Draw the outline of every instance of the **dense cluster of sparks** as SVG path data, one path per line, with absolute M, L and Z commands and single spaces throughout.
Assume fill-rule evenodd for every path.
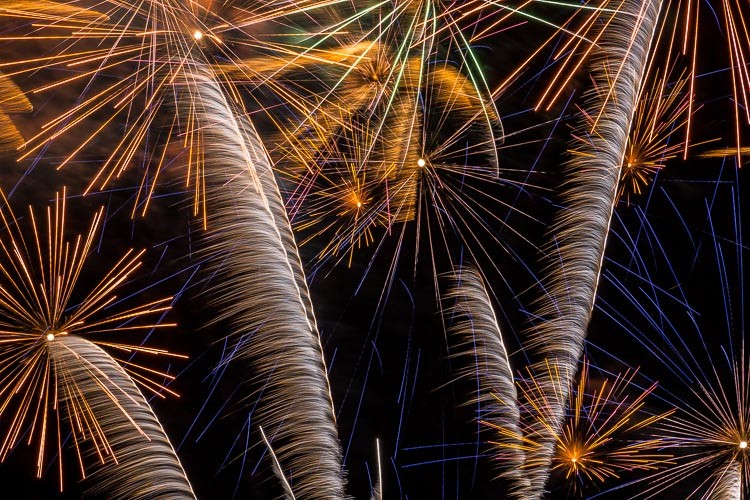
M 644 438 L 644 430 L 672 415 L 674 410 L 658 413 L 649 412 L 645 401 L 657 386 L 653 385 L 645 389 L 638 389 L 633 381 L 638 370 L 628 370 L 612 379 L 594 381 L 590 375 L 589 361 L 584 360 L 576 387 L 570 391 L 567 414 L 561 429 L 557 432 L 554 414 L 537 380 L 532 376 L 521 377 L 517 382 L 521 410 L 557 436 L 556 450 L 553 456 L 551 470 L 573 491 L 586 491 L 603 485 L 607 480 L 618 479 L 624 473 L 636 470 L 645 471 L 657 471 L 670 465 L 671 454 L 664 452 L 665 438 Z M 506 441 L 491 441 L 494 445 L 503 447 L 516 446 L 527 452 L 539 446 L 532 426 L 528 428 L 514 446 Z M 559 384 L 557 394 L 562 394 L 562 386 L 566 378 L 554 363 L 548 363 L 549 376 Z M 485 422 L 502 436 L 508 433 L 507 429 Z M 527 461 L 525 467 L 537 466 L 533 461 Z
M 717 370 L 715 379 L 699 383 L 691 389 L 694 403 L 686 402 L 684 407 L 658 425 L 658 434 L 665 436 L 664 444 L 677 458 L 674 466 L 659 473 L 649 480 L 650 486 L 643 490 L 647 492 L 660 492 L 697 475 L 701 479 L 694 483 L 694 494 L 701 492 L 717 495 L 719 491 L 725 491 L 729 498 L 743 498 L 750 488 L 750 459 L 748 447 L 750 440 L 750 404 L 748 388 L 747 358 L 744 352 L 739 352 L 739 359 L 729 361 L 728 373 L 731 383 L 727 384 L 724 379 L 719 379 Z
M 22 440 L 37 447 L 36 473 L 40 478 L 51 456 L 56 456 L 60 462 L 60 482 L 63 477 L 62 464 L 63 442 L 71 432 L 83 474 L 84 470 L 83 443 L 89 440 L 99 460 L 113 459 L 108 433 L 98 422 L 100 418 L 68 372 L 71 368 L 55 350 L 67 348 L 58 339 L 71 335 L 82 336 L 109 351 L 140 385 L 154 394 L 175 393 L 159 382 L 175 378 L 132 359 L 135 352 L 156 356 L 178 356 L 164 350 L 127 342 L 122 336 L 175 325 L 148 321 L 152 317 L 169 309 L 170 297 L 124 309 L 120 308 L 114 292 L 138 270 L 143 252 L 127 251 L 101 279 L 83 296 L 78 288 L 78 282 L 94 249 L 104 213 L 101 208 L 95 215 L 87 232 L 70 239 L 66 231 L 66 202 L 64 192 L 39 222 L 33 210 L 28 211 L 28 228 L 21 227 L 3 194 L 0 212 L 3 234 L 0 251 L 0 373 L 3 388 L 0 392 L 0 411 L 5 429 L 0 446 L 0 459 L 4 460 Z M 88 369 L 114 404 L 121 408 L 124 418 L 130 418 L 117 400 L 127 397 L 108 381 L 108 376 L 90 364 Z
M 684 148 L 685 140 L 674 139 L 683 133 L 688 121 L 689 99 L 685 89 L 688 82 L 687 78 L 680 78 L 673 84 L 669 84 L 668 74 L 654 80 L 649 88 L 643 93 L 639 101 L 623 161 L 618 196 L 630 202 L 630 195 L 641 195 L 658 171 L 666 166 L 667 162 L 676 158 Z
M 240 123 L 254 130 L 249 118 L 260 117 L 269 130 L 260 147 L 242 157 L 269 157 L 267 177 L 249 160 L 245 166 L 264 218 L 270 214 L 269 233 L 283 243 L 292 282 L 311 334 L 317 335 L 303 271 L 293 258 L 297 244 L 279 226 L 288 222 L 300 238 L 299 245 L 313 248 L 315 266 L 353 265 L 363 247 L 396 247 L 388 278 L 392 284 L 405 241 L 414 241 L 413 276 L 424 249 L 438 296 L 440 274 L 457 268 L 464 259 L 494 263 L 500 254 L 515 255 L 502 238 L 504 233 L 529 243 L 507 220 L 519 192 L 534 187 L 525 171 L 518 180 L 500 158 L 500 146 L 506 138 L 497 99 L 530 73 L 543 84 L 533 109 L 545 113 L 558 108 L 575 80 L 596 57 L 606 62 L 591 72 L 595 87 L 575 115 L 585 125 L 576 129 L 569 153 L 597 161 L 594 143 L 611 141 L 604 123 L 611 118 L 626 134 L 624 150 L 608 150 L 618 168 L 614 187 L 601 189 L 615 198 L 591 196 L 609 211 L 595 249 L 580 249 L 575 242 L 566 251 L 594 259 L 591 313 L 613 210 L 620 198 L 629 204 L 647 190 L 659 170 L 694 147 L 692 118 L 697 112 L 700 39 L 709 7 L 725 36 L 733 100 L 734 146 L 703 153 L 703 157 L 743 156 L 742 128 L 750 122 L 750 32 L 745 22 L 750 13 L 742 0 L 707 1 L 658 0 L 628 11 L 625 0 L 572 3 L 532 0 L 515 3 L 474 0 L 460 3 L 422 0 L 363 2 L 336 0 L 266 2 L 215 0 L 4 0 L 0 8 L 0 44 L 20 48 L 0 58 L 0 153 L 24 162 L 56 152 L 59 169 L 97 164 L 84 192 L 102 191 L 137 169 L 133 214 L 145 215 L 168 171 L 179 170 L 193 198 L 193 211 L 207 227 L 211 208 L 206 181 L 219 158 L 206 159 L 212 119 L 196 90 L 210 80 L 214 98 Z M 84 236 L 66 238 L 65 193 L 47 211 L 45 229 L 29 211 L 30 230 L 23 232 L 3 195 L 0 274 L 0 421 L 8 426 L 0 444 L 2 460 L 23 440 L 38 447 L 37 473 L 40 477 L 52 453 L 62 457 L 65 432 L 71 432 L 82 472 L 85 468 L 81 443 L 90 440 L 100 461 L 114 454 L 105 430 L 55 352 L 60 337 L 82 334 L 111 353 L 134 380 L 156 395 L 171 391 L 155 380 L 173 377 L 134 362 L 133 353 L 175 356 L 159 349 L 106 340 L 108 334 L 170 326 L 145 319 L 169 309 L 170 297 L 112 314 L 116 290 L 136 272 L 142 253 L 128 251 L 80 301 L 72 302 L 105 214 L 99 209 Z M 744 358 L 733 369 L 736 401 L 731 404 L 724 393 L 702 386 L 694 391 L 706 413 L 648 412 L 645 400 L 657 387 L 637 388 L 634 370 L 595 385 L 585 360 L 575 388 L 567 387 L 574 376 L 547 356 L 545 374 L 529 372 L 517 382 L 521 434 L 486 421 L 502 438 L 494 446 L 515 447 L 526 468 L 548 468 L 577 488 L 609 481 L 636 470 L 672 480 L 706 467 L 717 489 L 724 471 L 738 471 L 741 488 L 746 491 L 750 477 L 747 375 Z M 515 66 L 498 70 L 491 85 L 475 44 L 512 27 L 512 18 L 550 29 Z M 626 100 L 617 91 L 628 71 L 639 74 L 638 91 Z M 540 429 L 556 439 L 551 466 L 533 452 L 543 447 Z M 613 30 L 627 44 L 611 62 L 604 42 Z M 286 199 L 275 207 L 266 192 L 274 184 L 272 162 Z M 52 114 L 44 106 L 33 120 L 21 117 L 46 98 L 62 103 Z M 663 448 L 696 448 L 689 461 L 674 460 Z M 115 405 L 121 396 L 93 367 L 91 371 Z M 623 25 L 643 26 L 648 4 L 656 12 L 645 30 L 622 33 Z M 578 176 L 585 198 L 593 169 Z M 618 99 L 635 103 L 632 111 L 618 109 Z M 642 438 L 657 423 L 662 437 Z M 535 340 L 533 346 L 549 350 L 547 337 Z M 638 51 L 644 55 L 634 65 L 627 57 Z M 562 425 L 556 407 L 566 408 Z

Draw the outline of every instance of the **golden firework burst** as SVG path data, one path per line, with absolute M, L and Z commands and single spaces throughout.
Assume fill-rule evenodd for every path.
M 6 429 L 0 441 L 0 460 L 5 460 L 21 440 L 37 447 L 36 473 L 41 478 L 51 451 L 60 461 L 60 486 L 62 490 L 62 447 L 66 432 L 71 432 L 82 473 L 84 469 L 83 443 L 89 441 L 102 462 L 113 454 L 107 435 L 111 430 L 102 425 L 101 419 L 67 370 L 87 371 L 109 400 L 122 411 L 124 419 L 137 427 L 118 400 L 129 397 L 109 380 L 108 375 L 82 360 L 83 366 L 68 367 L 64 361 L 81 358 L 67 348 L 63 338 L 80 335 L 109 352 L 142 388 L 162 397 L 165 393 L 175 394 L 160 381 L 175 378 L 134 360 L 132 354 L 139 353 L 157 356 L 184 357 L 164 350 L 120 340 L 135 332 L 175 326 L 147 320 L 152 316 L 170 310 L 171 296 L 127 309 L 120 308 L 115 293 L 120 286 L 131 278 L 140 265 L 141 252 L 127 250 L 81 299 L 77 285 L 95 245 L 104 214 L 103 208 L 96 213 L 86 233 L 71 239 L 66 232 L 66 201 L 64 191 L 46 211 L 46 224 L 40 222 L 30 207 L 27 229 L 22 229 L 5 196 L 0 192 L 2 228 L 0 239 L 0 414 Z
M 573 490 L 599 486 L 608 481 L 618 479 L 622 473 L 635 470 L 654 471 L 663 468 L 670 463 L 671 456 L 663 452 L 664 440 L 659 438 L 644 438 L 642 430 L 672 415 L 675 410 L 651 414 L 645 407 L 647 397 L 655 390 L 656 383 L 645 389 L 636 388 L 634 381 L 637 371 L 629 369 L 612 380 L 604 379 L 596 385 L 590 376 L 589 362 L 584 359 L 576 387 L 570 391 L 566 415 L 561 428 L 557 428 L 554 406 L 546 396 L 550 392 L 544 390 L 530 370 L 517 383 L 522 415 L 537 422 L 556 436 L 556 448 L 552 458 L 551 473 L 563 479 Z M 537 427 L 528 425 L 528 421 L 522 428 L 523 435 L 512 434 L 514 439 L 493 442 L 497 447 L 517 446 L 527 453 L 541 446 Z M 552 393 L 562 397 L 562 385 L 569 378 L 560 372 L 557 364 L 547 361 L 548 379 L 556 381 L 559 389 Z M 523 467 L 531 468 L 540 466 L 532 456 Z M 508 430 L 487 423 L 504 437 Z

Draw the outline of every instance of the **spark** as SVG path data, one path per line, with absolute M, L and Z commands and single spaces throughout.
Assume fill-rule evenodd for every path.
M 685 134 L 688 120 L 689 104 L 689 95 L 685 92 L 688 81 L 684 73 L 671 85 L 669 81 L 669 72 L 656 76 L 652 78 L 647 77 L 647 84 L 637 103 L 622 165 L 617 197 L 630 203 L 630 197 L 640 195 L 656 174 L 660 170 L 671 160 L 676 159 L 685 146 L 686 136 L 681 141 L 675 137 Z
M 656 383 L 645 389 L 638 389 L 633 380 L 639 371 L 629 369 L 613 378 L 595 382 L 590 377 L 589 362 L 584 359 L 576 387 L 569 392 L 566 415 L 559 431 L 554 433 L 556 441 L 551 468 L 553 475 L 569 485 L 571 489 L 594 488 L 612 480 L 617 480 L 623 472 L 636 470 L 651 471 L 662 469 L 671 463 L 671 456 L 660 451 L 664 444 L 664 439 L 643 437 L 643 430 L 673 415 L 675 410 L 653 414 L 646 409 L 646 400 L 656 387 Z M 557 419 L 553 404 L 540 382 L 530 369 L 527 374 L 516 382 L 522 414 L 551 432 L 555 428 Z M 523 436 L 517 437 L 517 443 L 508 440 L 491 442 L 498 447 L 516 447 L 527 452 L 541 446 L 546 435 L 539 432 L 538 427 L 527 424 L 522 428 Z M 553 393 L 558 398 L 563 396 L 562 387 L 570 377 L 560 371 L 562 367 L 548 361 L 546 375 L 557 384 L 558 391 Z M 501 427 L 487 423 L 504 437 L 508 431 Z M 535 458 L 525 464 L 523 468 L 536 467 Z
M 70 239 L 66 231 L 66 200 L 64 191 L 46 211 L 46 227 L 40 225 L 34 210 L 29 208 L 29 225 L 25 229 L 20 226 L 4 195 L 0 192 L 2 228 L 4 233 L 0 239 L 0 342 L 3 346 L 0 356 L 0 415 L 7 417 L 5 433 L 0 437 L 0 460 L 5 460 L 22 439 L 37 447 L 36 475 L 40 478 L 46 469 L 46 461 L 54 456 L 59 461 L 60 487 L 62 491 L 62 442 L 70 431 L 82 472 L 84 468 L 83 442 L 90 442 L 99 461 L 115 460 L 109 438 L 112 429 L 102 426 L 91 406 L 67 372 L 69 368 L 60 360 L 76 358 L 58 355 L 66 344 L 58 341 L 66 337 L 79 335 L 107 350 L 144 389 L 163 398 L 165 393 L 176 394 L 157 380 L 173 380 L 173 376 L 135 362 L 131 355 L 137 353 L 182 358 L 165 350 L 107 339 L 114 332 L 124 334 L 174 326 L 173 324 L 144 321 L 152 315 L 169 311 L 171 296 L 115 312 L 116 298 L 114 294 L 138 270 L 143 252 L 128 250 L 100 280 L 94 283 L 90 291 L 71 305 L 72 299 L 80 294 L 78 280 L 88 265 L 104 215 L 103 208 L 97 211 L 86 233 Z M 107 376 L 92 369 L 89 374 L 103 387 L 107 386 L 106 395 L 118 409 L 124 410 L 117 400 L 125 395 L 109 382 Z M 126 412 L 123 417 L 137 427 Z M 69 422 L 68 431 L 63 428 L 63 422 Z
M 201 153 L 202 130 L 205 126 L 196 110 L 200 106 L 186 84 L 194 75 L 195 63 L 209 64 L 214 79 L 224 83 L 224 90 L 230 100 L 242 108 L 244 101 L 237 82 L 254 82 L 272 94 L 276 94 L 305 116 L 307 98 L 291 90 L 274 78 L 299 58 L 310 62 L 321 49 L 298 45 L 261 34 L 257 27 L 265 23 L 298 21 L 314 31 L 308 12 L 327 8 L 337 0 L 316 0 L 288 6 L 272 5 L 258 9 L 246 9 L 217 2 L 186 2 L 171 0 L 144 3 L 107 0 L 96 3 L 95 10 L 80 0 L 38 3 L 14 0 L 3 16 L 20 20 L 10 32 L 0 34 L 0 40 L 14 42 L 18 50 L 6 52 L 0 60 L 0 68 L 15 79 L 38 73 L 45 76 L 47 82 L 24 91 L 32 97 L 66 87 L 78 97 L 21 144 L 24 151 L 19 161 L 39 155 L 54 143 L 65 141 L 64 156 L 57 168 L 87 160 L 87 154 L 108 137 L 117 137 L 86 188 L 86 193 L 110 187 L 137 163 L 145 166 L 133 208 L 133 214 L 146 215 L 157 185 L 168 165 L 176 162 L 184 174 L 185 186 L 193 192 L 193 213 L 205 216 L 204 158 Z M 36 41 L 47 49 L 39 56 L 29 56 L 21 45 Z M 178 119 L 174 109 L 188 109 L 187 120 Z

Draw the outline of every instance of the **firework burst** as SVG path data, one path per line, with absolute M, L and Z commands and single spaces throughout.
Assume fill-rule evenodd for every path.
M 664 442 L 679 459 L 677 465 L 648 480 L 659 485 L 645 491 L 664 490 L 664 484 L 674 484 L 700 473 L 704 478 L 690 495 L 701 493 L 702 498 L 745 498 L 750 491 L 750 451 L 747 446 L 750 441 L 750 387 L 747 368 L 748 359 L 744 352 L 739 353 L 740 360 L 729 361 L 730 365 L 719 374 L 720 367 L 714 367 L 716 379 L 710 384 L 700 382 L 692 390 L 695 402 L 659 425 L 658 431 Z M 733 380 L 731 386 L 727 387 L 726 379 Z
M 383 241 L 393 235 L 399 252 L 406 235 L 415 227 L 418 239 L 421 231 L 429 225 L 430 248 L 445 247 L 450 254 L 447 232 L 454 231 L 464 243 L 477 243 L 486 235 L 492 242 L 499 241 L 490 226 L 506 224 L 491 207 L 511 208 L 496 196 L 497 190 L 511 185 L 523 190 L 525 183 L 511 180 L 515 173 L 512 169 L 502 169 L 498 162 L 498 145 L 504 131 L 493 105 L 483 98 L 471 79 L 463 74 L 464 66 L 438 57 L 427 49 L 424 55 L 414 49 L 402 53 L 378 44 L 371 44 L 350 72 L 337 85 L 347 97 L 323 114 L 337 117 L 326 130 L 308 129 L 306 135 L 295 140 L 280 162 L 282 172 L 291 176 L 290 216 L 296 229 L 302 231 L 304 245 L 319 237 L 327 240 L 317 258 L 320 263 L 332 259 L 339 263 L 345 255 L 351 264 L 353 249 Z M 415 261 L 421 245 L 417 242 Z
M 181 154 L 186 158 L 186 185 L 195 192 L 195 214 L 205 210 L 204 162 L 201 143 L 200 102 L 186 90 L 196 63 L 209 66 L 215 79 L 226 83 L 227 95 L 238 104 L 244 102 L 235 81 L 248 80 L 279 96 L 290 106 L 306 100 L 275 80 L 274 75 L 299 59 L 318 62 L 325 59 L 314 55 L 314 49 L 279 41 L 279 37 L 267 33 L 269 24 L 327 6 L 331 1 L 308 2 L 292 5 L 243 6 L 211 1 L 192 1 L 124 2 L 107 0 L 95 4 L 95 10 L 86 2 L 22 2 L 2 13 L 12 21 L 0 41 L 31 45 L 32 50 L 44 47 L 39 57 L 20 56 L 26 51 L 16 49 L 14 60 L 8 55 L 0 62 L 0 67 L 10 76 L 46 75 L 45 82 L 25 89 L 29 96 L 59 92 L 67 96 L 74 94 L 73 103 L 62 113 L 49 117 L 38 132 L 21 145 L 26 148 L 20 159 L 31 158 L 42 153 L 55 142 L 65 141 L 63 158 L 57 168 L 89 159 L 109 136 L 119 137 L 114 144 L 107 144 L 105 156 L 85 191 L 104 189 L 134 165 L 139 165 L 143 171 L 134 210 L 146 211 L 157 182 L 174 155 Z M 183 121 L 176 117 L 181 114 L 188 116 Z M 188 113 L 175 112 L 184 107 Z
M 78 304 L 70 305 L 78 281 L 92 252 L 104 214 L 102 209 L 97 212 L 86 234 L 71 240 L 66 236 L 65 193 L 46 212 L 46 227 L 39 226 L 34 211 L 29 210 L 30 238 L 25 237 L 3 195 L 4 208 L 0 212 L 4 229 L 0 244 L 0 309 L 3 317 L 0 323 L 0 381 L 0 412 L 7 427 L 0 443 L 0 458 L 4 460 L 22 440 L 37 447 L 37 474 L 40 478 L 51 453 L 61 457 L 66 421 L 73 438 L 82 472 L 84 468 L 84 456 L 80 446 L 87 441 L 92 444 L 99 462 L 112 458 L 113 448 L 110 442 L 111 427 L 105 425 L 83 388 L 80 374 L 71 377 L 65 361 L 81 357 L 68 349 L 63 339 L 73 336 L 84 336 L 111 353 L 136 381 L 149 392 L 163 397 L 163 392 L 174 393 L 157 380 L 172 380 L 172 376 L 140 364 L 132 359 L 134 352 L 158 356 L 177 356 L 164 350 L 125 343 L 115 337 L 174 325 L 149 323 L 148 317 L 169 310 L 171 298 L 165 298 L 115 313 L 108 310 L 116 304 L 115 292 L 140 266 L 141 252 L 127 251 Z M 109 407 L 119 409 L 120 418 L 139 430 L 138 425 L 127 411 L 128 405 L 120 400 L 130 398 L 125 389 L 120 390 L 106 372 L 89 365 L 75 370 L 85 370 L 102 389 L 100 397 L 110 398 Z M 60 485 L 62 489 L 62 464 L 60 460 Z
M 361 146 L 371 140 L 372 131 L 367 127 L 352 126 L 349 133 L 325 152 L 317 148 L 297 147 L 288 157 L 298 156 L 300 166 L 293 166 L 289 171 L 297 188 L 291 195 L 288 202 L 291 220 L 297 220 L 294 229 L 308 236 L 300 241 L 300 246 L 315 240 L 328 241 L 317 255 L 317 260 L 346 257 L 350 266 L 356 249 L 368 246 L 375 241 L 378 230 L 389 226 L 390 219 L 378 200 L 387 199 L 387 184 L 381 176 L 383 165 L 378 162 L 370 162 L 361 156 L 366 152 Z M 302 139 L 291 143 L 299 144 Z M 290 165 L 294 160 L 287 160 Z
M 634 382 L 637 370 L 627 370 L 613 379 L 605 379 L 598 383 L 591 379 L 588 360 L 584 360 L 576 387 L 569 394 L 566 402 L 559 401 L 567 393 L 563 390 L 571 376 L 560 371 L 563 367 L 549 363 L 545 380 L 556 380 L 557 390 L 550 394 L 540 380 L 528 369 L 526 377 L 521 377 L 517 382 L 521 410 L 550 432 L 555 432 L 557 424 L 556 408 L 561 405 L 568 408 L 560 431 L 556 433 L 556 443 L 551 465 L 552 481 L 561 480 L 574 491 L 595 489 L 620 478 L 623 473 L 636 470 L 652 471 L 664 468 L 669 463 L 670 455 L 660 451 L 665 442 L 657 438 L 651 439 L 642 437 L 644 429 L 672 415 L 674 410 L 656 414 L 651 413 L 645 409 L 646 398 L 656 389 L 655 383 L 644 390 L 637 387 Z M 545 446 L 546 433 L 538 431 L 539 426 L 523 426 L 523 436 L 518 444 L 509 444 L 508 439 L 491 443 L 502 449 L 512 445 L 526 452 Z M 532 468 L 544 465 L 545 459 L 533 454 L 524 467 Z M 490 422 L 485 422 L 502 437 L 516 432 Z
M 640 195 L 659 170 L 663 168 L 669 160 L 675 159 L 684 148 L 684 141 L 676 140 L 675 136 L 680 135 L 687 127 L 689 107 L 689 96 L 684 92 L 688 82 L 687 78 L 681 77 L 673 84 L 668 83 L 668 74 L 654 78 L 641 95 L 634 116 L 622 164 L 618 190 L 618 198 L 624 198 L 630 204 L 630 197 Z
M 387 207 L 389 224 L 414 220 L 417 194 L 416 172 L 424 161 L 424 128 L 443 120 L 478 133 L 487 144 L 488 160 L 499 173 L 496 145 L 502 140 L 503 132 L 494 102 L 488 98 L 483 74 L 479 70 L 468 40 L 462 37 L 454 6 L 419 2 L 405 2 L 384 5 L 363 14 L 356 24 L 359 30 L 342 43 L 339 53 L 349 56 L 336 62 L 345 63 L 326 66 L 331 90 L 316 112 L 316 121 L 300 129 L 305 137 L 295 149 L 305 148 L 313 150 L 305 156 L 324 157 L 342 141 L 361 150 L 356 153 L 360 170 L 368 167 L 370 179 L 379 179 L 388 186 L 384 193 L 389 199 L 380 205 Z M 294 191 L 298 198 L 315 189 L 303 186 Z M 432 123 L 428 122 L 425 110 L 433 106 Z M 481 10 L 482 2 L 472 2 L 467 8 Z M 296 197 L 292 202 L 296 214 L 300 201 Z M 356 132 L 356 128 L 367 129 L 367 133 Z M 456 54 L 455 61 L 445 55 Z
M 635 108 L 620 169 L 620 177 L 618 181 L 617 199 L 625 199 L 629 205 L 631 196 L 639 196 L 653 179 L 657 172 L 666 166 L 667 162 L 678 157 L 685 146 L 685 139 L 678 139 L 679 135 L 684 135 L 688 120 L 689 104 L 689 96 L 685 91 L 689 82 L 684 73 L 674 81 L 670 81 L 671 71 L 646 75 L 644 87 Z M 587 134 L 582 136 L 575 133 L 574 138 L 578 145 L 573 148 L 574 154 L 583 154 L 592 144 L 592 138 Z M 596 130 L 595 117 L 583 110 L 582 115 L 586 124 L 582 131 Z M 595 87 L 593 91 L 601 102 L 605 102 L 608 87 Z

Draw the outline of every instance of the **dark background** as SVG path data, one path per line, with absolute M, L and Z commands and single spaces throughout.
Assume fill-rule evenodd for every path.
M 415 239 L 428 237 L 409 230 L 392 277 L 387 274 L 396 251 L 394 240 L 387 240 L 377 253 L 372 247 L 356 253 L 352 267 L 317 265 L 315 240 L 302 249 L 329 368 L 350 495 L 367 499 L 376 478 L 376 438 L 380 443 L 385 498 L 504 498 L 502 481 L 494 481 L 490 454 L 475 418 L 476 408 L 465 403 L 475 389 L 469 381 L 455 379 L 457 371 L 437 302 L 429 256 L 414 257 Z M 595 381 L 629 367 L 641 367 L 637 383 L 660 382 L 645 411 L 658 411 L 690 400 L 689 380 L 674 367 L 688 362 L 691 351 L 702 363 L 715 363 L 722 375 L 721 347 L 744 337 L 742 254 L 742 201 L 748 186 L 747 173 L 730 159 L 671 161 L 643 195 L 617 206 L 587 349 Z M 150 342 L 190 356 L 190 361 L 169 366 L 168 372 L 181 374 L 172 386 L 182 397 L 153 400 L 154 409 L 173 441 L 199 498 L 268 498 L 279 493 L 262 446 L 254 432 L 247 436 L 248 404 L 239 396 L 250 389 L 239 385 L 241 367 L 231 367 L 213 389 L 211 371 L 221 356 L 222 326 L 204 327 L 214 312 L 205 304 L 211 277 L 194 251 L 203 229 L 190 212 L 190 195 L 182 186 L 177 167 L 168 171 L 147 216 L 130 218 L 139 171 L 129 172 L 110 190 L 80 198 L 100 154 L 110 141 L 102 137 L 85 159 L 56 172 L 55 166 L 67 144 L 57 140 L 40 161 L 3 160 L 2 186 L 19 214 L 29 202 L 41 209 L 64 184 L 71 195 L 69 228 L 82 231 L 96 206 L 107 206 L 107 220 L 98 250 L 81 282 L 81 294 L 125 247 L 149 248 L 142 271 L 121 296 L 138 293 L 139 299 L 176 294 L 174 309 L 166 318 L 180 325 L 172 331 L 153 336 Z M 510 226 L 528 241 L 503 228 L 496 229 L 506 248 L 486 242 L 498 272 L 487 272 L 503 334 L 512 351 L 511 364 L 520 369 L 528 360 L 519 349 L 538 290 L 546 231 L 558 206 L 563 163 L 575 114 L 574 105 L 587 81 L 581 72 L 552 111 L 532 113 L 529 109 L 546 81 L 536 73 L 547 63 L 544 56 L 496 101 L 509 137 L 500 150 L 504 168 L 520 170 L 530 184 L 515 191 L 498 188 L 498 195 L 519 210 L 533 211 L 534 221 L 502 206 Z M 696 116 L 694 143 L 718 138 L 709 148 L 731 144 L 731 105 L 726 70 L 722 58 L 705 56 L 697 90 L 704 107 Z M 484 40 L 478 51 L 492 87 L 546 31 L 529 24 Z M 14 498 L 53 498 L 58 496 L 54 479 L 33 479 L 33 449 L 21 445 L 0 467 L 0 477 L 16 491 Z M 76 90 L 65 88 L 35 99 L 35 115 L 19 118 L 19 125 L 28 136 L 39 122 L 60 112 L 60 103 L 69 102 Z M 552 478 L 550 496 L 590 495 L 639 476 L 635 473 L 620 482 L 574 490 L 560 478 Z M 76 498 L 84 485 L 71 473 L 67 497 Z M 39 73 L 17 83 L 31 88 L 49 76 Z M 608 493 L 610 499 L 630 496 L 643 485 Z M 450 271 L 445 254 L 434 256 L 440 272 Z M 665 493 L 663 498 L 682 498 L 688 486 Z M 678 335 L 685 345 L 670 349 Z M 457 243 L 451 255 L 465 254 Z

